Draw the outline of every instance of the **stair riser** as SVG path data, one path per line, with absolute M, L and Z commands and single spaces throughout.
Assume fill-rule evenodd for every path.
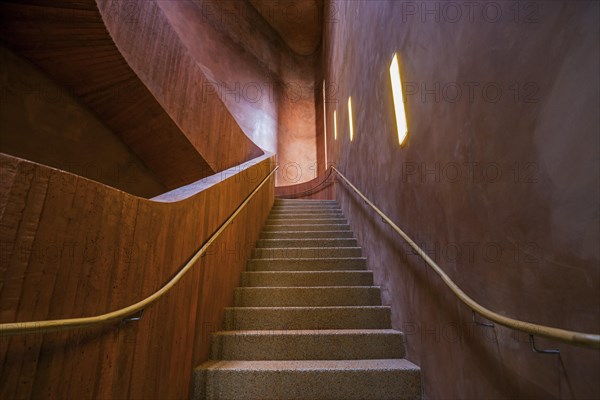
M 334 200 L 322 201 L 290 201 L 292 200 L 282 201 L 277 200 L 274 202 L 274 206 L 324 206 L 324 205 L 328 206 L 330 205 L 339 206 L 338 202 Z
M 329 238 L 353 238 L 353 231 L 306 231 L 280 232 L 263 232 L 260 237 L 262 239 L 306 239 Z
M 317 331 L 308 331 L 315 333 L 307 334 L 279 334 L 275 332 L 268 332 L 259 335 L 249 334 L 218 334 L 213 336 L 211 351 L 211 359 L 230 360 L 341 360 L 364 359 L 381 359 L 404 358 L 403 336 L 398 332 L 394 333 L 360 334 L 324 334 Z
M 299 213 L 303 214 L 307 213 L 312 214 L 338 214 L 342 213 L 342 209 L 336 209 L 332 208 L 326 209 L 319 209 L 321 208 L 315 209 L 306 208 L 298 209 L 300 208 L 286 209 L 280 209 L 272 208 L 270 215 L 277 214 L 285 214 L 283 215 Z
M 307 369 L 258 371 L 212 370 L 196 369 L 194 377 L 193 399 L 248 400 L 289 400 L 293 399 L 312 400 L 338 400 L 375 399 L 379 400 L 416 399 L 421 398 L 420 373 L 418 369 L 410 370 L 306 370 Z
M 336 270 L 340 271 L 357 270 L 366 270 L 366 258 L 342 258 L 340 259 L 311 259 L 307 260 L 303 259 L 253 259 L 248 262 L 247 267 L 248 271 L 319 271 Z
M 332 287 L 324 288 L 320 287 L 314 288 L 291 288 L 236 288 L 234 294 L 234 305 L 237 307 L 305 307 L 328 306 L 381 306 L 381 296 L 379 287 Z
M 291 221 L 299 219 L 312 219 L 316 220 L 329 219 L 343 219 L 345 218 L 344 214 L 340 213 L 314 214 L 316 213 L 292 213 L 282 214 L 279 213 L 275 214 L 270 214 L 267 221 L 276 220 L 289 220 Z
M 357 243 L 356 239 L 261 239 L 257 241 L 256 248 L 287 248 L 318 247 L 324 248 L 329 247 L 357 247 Z
M 290 307 L 276 308 L 226 308 L 225 313 L 225 330 L 273 330 L 326 329 L 391 329 L 390 312 L 389 307 L 341 307 L 327 308 L 323 307 L 305 308 L 294 308 Z
M 346 218 L 319 218 L 317 219 L 271 219 L 267 220 L 266 225 L 303 225 L 326 224 L 347 224 Z
M 350 229 L 349 225 L 345 224 L 310 224 L 308 225 L 265 225 L 262 232 L 278 232 L 301 231 L 349 231 Z
M 357 271 L 355 272 L 299 272 L 295 273 L 285 272 L 246 272 L 242 273 L 242 286 L 247 287 L 305 287 L 328 286 L 373 286 L 373 276 L 371 271 Z
M 253 249 L 253 258 L 316 258 L 339 257 L 362 257 L 362 252 L 360 247 L 341 247 L 339 248 L 333 247 L 327 248 L 257 248 Z
M 282 213 L 286 214 L 291 213 L 326 213 L 324 214 L 331 213 L 342 213 L 342 210 L 340 208 L 332 207 L 323 208 L 309 207 L 294 207 L 278 208 L 276 207 L 271 209 L 271 213 Z
M 270 224 L 275 221 L 290 221 L 290 225 L 294 225 L 294 221 L 301 220 L 314 220 L 313 224 L 318 224 L 320 220 L 329 219 L 345 219 L 343 214 L 288 214 L 286 215 L 269 215 L 266 224 Z

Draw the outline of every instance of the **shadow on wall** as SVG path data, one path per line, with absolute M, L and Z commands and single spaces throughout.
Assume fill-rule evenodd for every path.
M 0 111 L 0 152 L 26 159 L 76 174 L 141 197 L 153 197 L 167 190 L 140 158 L 135 154 L 110 130 L 65 90 L 54 83 L 27 61 L 20 58 L 4 47 L 0 47 L 0 92 L 2 96 Z

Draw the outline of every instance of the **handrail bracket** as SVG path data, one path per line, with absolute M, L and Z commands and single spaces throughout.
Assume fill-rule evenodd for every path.
M 535 344 L 535 337 L 532 333 L 529 336 L 531 346 L 531 350 L 535 353 L 544 354 L 560 354 L 560 350 L 558 349 L 538 349 Z
M 141 309 L 140 311 L 125 318 L 120 321 L 124 324 L 130 323 L 132 322 L 136 322 L 141 320 L 144 312 L 144 309 Z
M 478 321 L 476 318 L 476 313 L 473 309 L 472 312 L 472 320 L 476 325 L 493 328 L 496 326 L 492 323 Z

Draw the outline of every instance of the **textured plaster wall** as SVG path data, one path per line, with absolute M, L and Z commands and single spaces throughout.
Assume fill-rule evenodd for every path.
M 195 0 L 191 1 L 158 1 L 157 3 L 190 56 L 206 78 L 202 85 L 202 105 L 217 99 L 223 102 L 242 130 L 254 143 L 266 151 L 276 153 L 280 168 L 276 182 L 280 186 L 296 184 L 315 178 L 317 158 L 314 85 L 318 54 L 300 55 L 292 51 L 273 28 L 249 2 L 233 0 Z M 293 15 L 279 14 L 279 9 L 273 7 L 273 12 L 282 17 L 293 18 Z
M 470 296 L 492 310 L 522 320 L 593 333 L 600 333 L 599 168 L 599 5 L 595 2 L 478 2 L 469 6 L 459 2 L 331 1 L 326 4 L 323 69 L 326 80 L 334 85 L 328 97 L 328 157 L 350 180 L 424 248 Z M 422 367 L 425 398 L 465 399 L 500 398 L 600 398 L 600 354 L 596 351 L 538 339 L 538 347 L 560 347 L 561 357 L 531 353 L 527 336 L 501 327 L 486 328 L 472 324 L 470 312 L 375 214 L 342 186 L 335 190 L 383 291 L 384 302 L 393 306 L 393 326 L 406 332 L 409 359 Z M 410 133 L 403 148 L 397 142 L 388 67 L 396 50 L 401 61 Z M 346 101 L 349 95 L 353 97 L 355 141 L 349 141 Z M 333 109 L 338 113 L 338 140 L 333 140 Z

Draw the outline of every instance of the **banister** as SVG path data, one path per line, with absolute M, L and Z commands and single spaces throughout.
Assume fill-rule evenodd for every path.
M 482 306 L 466 294 L 415 242 L 378 208 L 359 190 L 336 168 L 332 166 L 332 168 L 346 184 L 362 198 L 382 219 L 407 242 L 427 264 L 435 272 L 457 297 L 473 311 L 489 320 L 512 329 L 533 335 L 548 338 L 585 347 L 590 347 L 596 349 L 600 349 L 600 334 L 584 333 L 527 322 L 515 319 L 501 315 Z
M 0 324 L 0 337 L 17 335 L 45 333 L 80 328 L 87 328 L 104 324 L 120 320 L 138 313 L 146 308 L 158 300 L 172 289 L 178 282 L 193 266 L 204 254 L 210 246 L 221 234 L 242 210 L 260 189 L 261 189 L 277 170 L 277 165 L 245 199 L 219 228 L 176 274 L 173 278 L 151 295 L 136 303 L 118 310 L 103 314 L 89 317 L 36 321 L 6 323 Z
M 283 199 L 294 199 L 313 194 L 322 190 L 334 183 L 335 182 L 329 181 L 329 179 L 334 171 L 330 168 L 327 176 L 319 183 L 313 187 L 298 193 L 293 193 L 286 195 L 281 195 L 276 197 Z

